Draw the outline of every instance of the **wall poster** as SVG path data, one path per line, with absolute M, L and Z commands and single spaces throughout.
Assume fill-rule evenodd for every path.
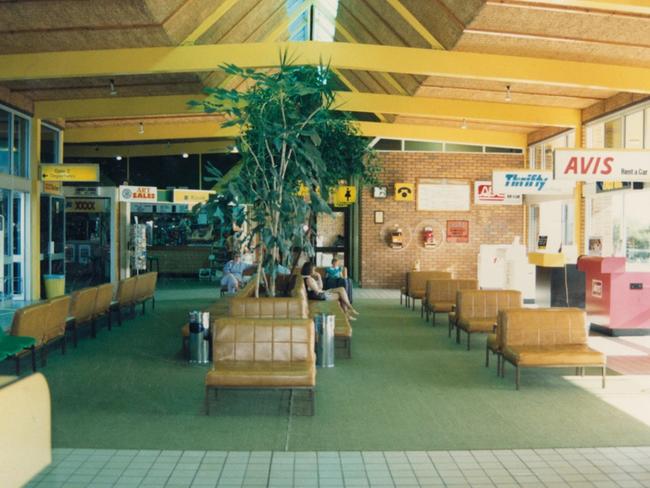
M 458 243 L 469 243 L 469 220 L 447 220 L 447 242 Z

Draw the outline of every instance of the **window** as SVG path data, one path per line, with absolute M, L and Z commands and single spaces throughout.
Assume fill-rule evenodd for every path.
M 19 115 L 7 109 L 0 107 L 0 172 L 17 176 L 28 177 L 29 173 L 29 148 L 30 120 Z
M 638 111 L 625 117 L 625 148 L 636 149 L 642 149 L 644 145 L 644 111 Z
M 554 149 L 572 147 L 575 145 L 575 131 L 570 131 L 550 139 L 529 146 L 529 166 L 531 169 L 546 170 L 552 170 L 553 166 L 553 153 Z M 490 152 L 494 151 L 486 151 Z
M 604 124 L 604 147 L 609 148 L 623 148 L 623 118 L 621 117 L 609 121 Z
M 61 163 L 60 156 L 59 146 L 60 138 L 60 134 L 59 130 L 44 124 L 41 125 L 41 142 L 40 163 Z

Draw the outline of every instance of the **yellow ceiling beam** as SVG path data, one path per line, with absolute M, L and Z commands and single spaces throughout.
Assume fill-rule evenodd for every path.
M 273 31 L 266 36 L 265 41 L 277 41 L 283 34 L 288 32 L 289 26 L 294 22 L 302 15 L 313 6 L 314 2 L 313 0 L 309 0 L 299 7 L 290 17 L 286 17 Z
M 111 126 L 81 127 L 68 127 L 65 131 L 66 143 L 88 143 L 134 141 L 149 141 L 160 140 L 171 141 L 175 139 L 189 140 L 194 139 L 225 138 L 235 138 L 239 132 L 237 127 L 222 128 L 221 123 L 213 121 L 198 120 L 195 122 L 167 124 L 147 124 L 144 135 L 139 133 L 139 124 L 136 120 L 131 124 Z
M 239 130 L 235 127 L 223 129 L 219 124 L 212 121 L 198 121 L 188 123 L 148 125 L 144 135 L 138 134 L 138 124 L 114 126 L 84 127 L 70 127 L 66 129 L 66 143 L 91 143 L 146 140 L 167 140 L 182 139 L 186 140 L 210 138 L 235 138 Z M 412 124 L 396 124 L 376 122 L 357 122 L 362 135 L 370 137 L 404 138 L 409 139 L 443 141 L 513 147 L 526 147 L 527 139 L 526 134 L 497 131 L 466 129 Z
M 234 139 L 219 139 L 221 140 L 201 141 L 173 141 L 162 143 L 147 144 L 117 145 L 110 145 L 66 144 L 64 148 L 64 157 L 69 158 L 108 158 L 120 155 L 123 157 L 135 157 L 154 156 L 177 155 L 185 153 L 192 154 L 204 154 L 229 152 L 234 143 Z
M 277 66 L 282 51 L 287 50 L 298 63 L 317 65 L 322 62 L 338 69 L 342 69 L 423 75 L 497 80 L 506 82 L 537 83 L 643 93 L 650 93 L 650 68 L 527 57 L 350 43 L 310 42 L 222 44 L 169 47 L 132 48 L 108 50 L 10 54 L 0 55 L 0 81 L 37 79 L 108 76 L 185 72 L 199 72 L 210 71 L 225 63 L 233 63 L 239 66 L 256 68 Z
M 581 9 L 614 12 L 620 12 L 632 14 L 650 14 L 650 3 L 646 0 L 545 0 L 541 2 L 538 0 L 519 0 L 519 3 L 529 4 L 533 7 L 541 7 L 556 6 L 563 8 L 577 8 Z M 538 5 L 542 2 L 543 6 Z M 498 3 L 496 2 L 488 2 L 491 3 Z
M 506 147 L 525 148 L 527 144 L 526 134 L 510 132 L 468 129 L 414 124 L 385 124 L 374 122 L 357 122 L 363 136 L 384 138 L 440 141 Z
M 398 0 L 387 0 L 388 2 L 411 27 L 435 49 L 444 49 L 444 47 L 427 28 L 423 26 L 419 20 Z
M 576 109 L 480 101 L 351 92 L 336 92 L 334 108 L 344 111 L 458 119 L 537 126 L 574 127 L 581 123 L 581 111 Z M 164 96 L 85 99 L 78 99 L 35 102 L 35 116 L 45 119 L 62 118 L 69 120 L 145 117 L 168 115 L 187 115 L 193 113 L 201 113 L 200 109 L 187 107 L 187 101 L 195 99 L 203 99 L 204 95 L 186 94 Z
M 203 35 L 235 5 L 240 0 L 222 0 L 222 1 L 213 12 L 204 19 L 181 43 L 183 45 L 192 45 Z

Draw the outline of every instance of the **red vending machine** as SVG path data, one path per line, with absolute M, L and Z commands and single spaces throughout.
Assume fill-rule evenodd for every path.
M 586 310 L 592 329 L 612 336 L 631 335 L 650 335 L 650 272 L 627 272 L 626 267 L 626 257 L 607 257 L 583 256 L 578 259 L 578 269 L 586 274 L 585 279 L 585 298 Z

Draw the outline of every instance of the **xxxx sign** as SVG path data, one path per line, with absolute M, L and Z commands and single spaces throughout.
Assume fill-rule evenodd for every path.
M 560 180 L 585 181 L 650 181 L 650 151 L 616 150 L 587 150 L 555 149 L 554 154 L 554 178 Z

